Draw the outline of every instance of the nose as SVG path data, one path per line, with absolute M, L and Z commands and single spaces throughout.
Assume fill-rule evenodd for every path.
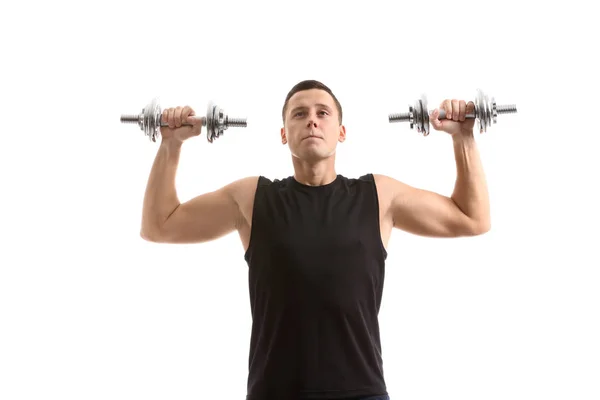
M 310 115 L 308 120 L 307 127 L 312 127 L 316 128 L 317 126 L 316 117 L 315 117 L 312 115 Z

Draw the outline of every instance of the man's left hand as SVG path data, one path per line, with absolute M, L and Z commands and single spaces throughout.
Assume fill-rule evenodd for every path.
M 473 130 L 475 119 L 465 119 L 466 114 L 474 113 L 475 107 L 473 102 L 466 103 L 464 100 L 452 100 L 446 99 L 441 103 L 439 108 L 437 108 L 430 113 L 430 120 L 431 124 L 435 130 L 447 132 L 449 134 L 453 136 L 458 135 L 473 135 Z M 446 114 L 445 118 L 439 119 L 439 110 L 444 110 Z

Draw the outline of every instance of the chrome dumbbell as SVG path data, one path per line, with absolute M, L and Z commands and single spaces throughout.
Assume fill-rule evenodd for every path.
M 474 102 L 475 108 L 474 113 L 468 113 L 465 117 L 469 119 L 477 119 L 480 132 L 486 132 L 491 125 L 497 123 L 497 115 L 502 114 L 517 113 L 516 105 L 497 105 L 494 98 L 489 98 L 484 94 L 482 90 L 478 89 L 476 98 Z M 389 123 L 398 122 L 409 122 L 411 130 L 415 128 L 424 136 L 430 135 L 430 124 L 429 117 L 431 110 L 428 109 L 426 96 L 422 95 L 412 106 L 409 106 L 409 112 L 405 113 L 389 114 Z M 440 110 L 439 120 L 445 118 L 445 114 L 444 110 Z
M 158 98 L 154 98 L 142 111 L 139 115 L 121 115 L 121 123 L 137 123 L 140 128 L 144 133 L 152 142 L 156 142 L 156 138 L 160 135 L 160 127 L 169 126 L 162 121 L 162 111 L 159 103 Z M 202 120 L 202 125 L 206 127 L 206 134 L 208 142 L 212 143 L 214 139 L 218 138 L 223 135 L 224 131 L 230 127 L 247 127 L 247 122 L 245 118 L 230 118 L 222 109 L 211 102 L 209 103 L 205 117 L 196 117 Z

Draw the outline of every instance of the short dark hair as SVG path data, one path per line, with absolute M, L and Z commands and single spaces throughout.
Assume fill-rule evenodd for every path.
M 342 107 L 340 103 L 336 97 L 333 93 L 331 89 L 324 84 L 318 81 L 314 80 L 305 80 L 298 83 L 291 89 L 287 95 L 283 106 L 282 113 L 282 119 L 285 124 L 285 116 L 287 109 L 288 103 L 291 97 L 296 93 L 300 91 L 308 90 L 313 89 L 319 89 L 325 91 L 331 95 L 335 103 L 339 116 L 338 120 L 341 125 L 342 121 Z

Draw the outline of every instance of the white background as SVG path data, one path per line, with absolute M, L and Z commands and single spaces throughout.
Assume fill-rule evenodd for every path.
M 343 104 L 348 140 L 338 147 L 337 172 L 352 178 L 370 172 L 387 174 L 410 184 L 449 195 L 454 187 L 455 169 L 451 139 L 438 131 L 424 139 L 405 124 L 388 124 L 388 113 L 403 112 L 424 92 L 433 108 L 445 98 L 471 99 L 480 87 L 501 103 L 516 103 L 519 114 L 499 117 L 498 124 L 477 138 L 490 190 L 493 229 L 484 236 L 460 239 L 427 239 L 395 231 L 390 242 L 381 323 L 386 378 L 391 399 L 600 399 L 600 258 L 598 254 L 598 106 L 597 15 L 577 1 L 536 7 L 529 2 L 363 2 L 359 4 L 309 1 L 267 3 L 259 1 L 75 3 L 77 2 L 16 2 L 3 6 L 0 103 L 3 121 L 1 151 L 0 332 L 0 399 L 243 399 L 246 393 L 247 362 L 251 323 L 245 261 L 237 233 L 203 245 L 161 245 L 143 241 L 139 235 L 143 195 L 158 143 L 151 143 L 136 126 L 120 124 L 119 115 L 139 112 L 155 96 L 163 107 L 191 104 L 201 115 L 211 99 L 233 116 L 248 117 L 248 128 L 231 130 L 211 145 L 204 134 L 184 144 L 176 181 L 181 202 L 251 174 L 280 179 L 293 173 L 288 147 L 280 145 L 281 109 L 287 90 L 303 79 L 318 79 L 331 87 Z

